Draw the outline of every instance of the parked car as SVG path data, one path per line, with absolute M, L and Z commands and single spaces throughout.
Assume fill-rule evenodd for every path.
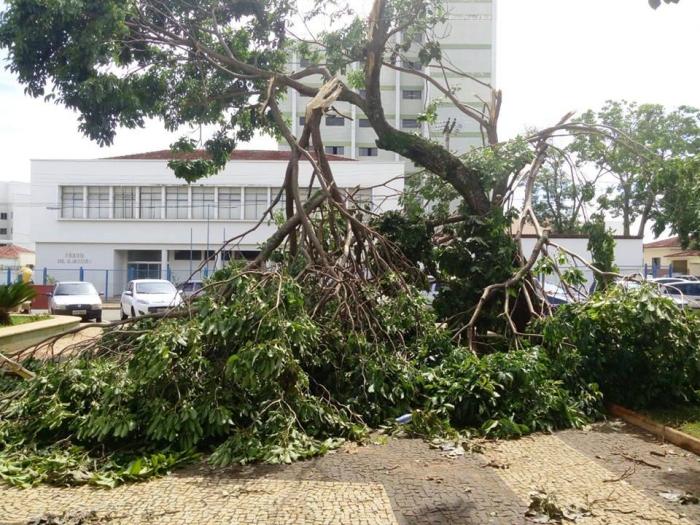
M 668 284 L 663 286 L 663 291 L 671 297 L 679 306 L 692 308 L 695 309 L 700 309 L 700 282 L 692 281 L 686 281 L 682 282 Z
M 649 279 L 649 282 L 657 284 L 670 284 L 687 281 L 688 280 L 680 276 L 675 277 L 662 277 Z
M 85 321 L 93 319 L 98 322 L 102 322 L 102 301 L 100 295 L 92 284 L 88 282 L 59 282 L 55 286 L 50 295 L 48 307 L 49 314 L 79 316 Z
M 179 292 L 172 283 L 166 280 L 148 279 L 131 280 L 127 285 L 126 290 L 122 293 L 120 301 L 121 319 L 123 320 L 129 317 L 135 317 L 155 313 L 160 313 L 182 304 L 182 298 Z
M 189 298 L 193 296 L 198 295 L 203 288 L 203 282 L 200 280 L 191 280 L 186 282 L 182 283 L 177 287 L 181 294 L 185 298 Z
M 697 282 L 700 281 L 700 277 L 692 275 L 682 274 L 677 274 L 679 275 L 674 275 L 673 279 L 674 278 L 678 278 L 681 279 L 685 281 L 693 281 Z

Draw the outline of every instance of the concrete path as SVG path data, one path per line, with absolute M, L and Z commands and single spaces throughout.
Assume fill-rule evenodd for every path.
M 532 493 L 540 492 L 562 509 L 569 509 L 574 523 L 583 525 L 614 524 L 700 524 L 700 505 L 674 502 L 659 493 L 700 494 L 700 458 L 657 440 L 622 423 L 613 422 L 595 425 L 585 431 L 568 431 L 484 444 L 482 452 L 459 455 L 433 447 L 419 440 L 391 439 L 387 443 L 360 447 L 350 444 L 333 453 L 309 461 L 283 466 L 258 465 L 212 470 L 203 464 L 193 465 L 170 476 L 147 483 L 124 486 L 111 491 L 80 488 L 41 487 L 28 490 L 0 488 L 0 524 L 54 523 L 36 520 L 50 512 L 63 515 L 61 524 L 113 523 L 298 525 L 335 524 L 351 525 L 508 524 L 532 523 L 526 514 Z

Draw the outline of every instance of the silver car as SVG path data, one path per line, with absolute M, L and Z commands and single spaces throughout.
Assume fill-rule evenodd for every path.
M 50 296 L 48 307 L 49 313 L 53 315 L 65 315 L 80 316 L 85 322 L 93 319 L 98 322 L 102 322 L 102 301 L 100 295 L 92 284 L 88 282 L 58 282 Z

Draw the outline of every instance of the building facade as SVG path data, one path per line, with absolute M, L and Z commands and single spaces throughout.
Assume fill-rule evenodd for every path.
M 97 160 L 34 160 L 31 165 L 32 229 L 36 245 L 36 282 L 83 279 L 91 282 L 107 296 L 119 295 L 128 280 L 136 278 L 166 278 L 176 283 L 185 281 L 200 264 L 226 240 L 242 234 L 253 228 L 276 197 L 284 180 L 288 154 L 275 151 L 235 151 L 225 170 L 190 186 L 176 177 L 167 165 L 171 153 L 164 151 L 124 158 Z M 403 164 L 399 162 L 366 163 L 337 158 L 330 161 L 338 185 L 353 195 L 356 202 L 371 203 L 379 210 L 398 208 L 398 197 L 403 188 Z M 235 243 L 218 258 L 205 266 L 204 276 L 230 258 L 250 258 L 257 254 L 259 247 L 277 228 L 273 221 L 265 220 L 261 226 Z M 300 186 L 307 187 L 311 181 L 311 163 L 301 161 L 299 177 Z M 281 212 L 284 205 L 280 202 L 277 209 Z
M 30 226 L 31 221 L 30 192 L 30 184 L 21 182 L 9 181 L 11 182 L 0 182 L 0 245 L 16 245 L 29 250 L 34 250 L 34 245 L 31 237 Z
M 435 30 L 440 39 L 445 64 L 453 71 L 444 73 L 434 68 L 421 69 L 424 73 L 434 76 L 442 82 L 446 79 L 461 101 L 481 109 L 484 101 L 490 99 L 489 84 L 495 86 L 496 0 L 453 0 L 447 2 L 449 22 Z M 396 128 L 411 132 L 415 132 L 444 144 L 447 140 L 442 131 L 448 123 L 454 122 L 454 128 L 449 136 L 449 149 L 461 153 L 482 144 L 482 135 L 477 123 L 455 108 L 427 81 L 415 75 L 384 68 L 381 75 L 382 101 L 386 116 Z M 357 107 L 339 101 L 335 107 L 350 119 L 329 115 L 325 117 L 321 127 L 327 152 L 363 160 L 399 160 L 398 154 L 376 149 L 376 136 L 367 119 Z M 310 100 L 291 90 L 281 106 L 292 125 L 292 131 L 298 136 L 303 126 L 306 106 Z M 421 124 L 417 119 L 431 101 L 438 99 L 438 120 L 433 125 Z M 409 69 L 420 69 L 417 57 L 418 47 L 414 46 L 415 60 L 411 60 L 409 50 L 407 60 L 399 65 Z M 289 67 L 293 71 L 302 69 L 309 64 L 296 56 Z M 322 77 L 316 76 L 309 79 L 308 84 L 318 86 L 322 85 Z M 280 149 L 288 149 L 287 143 L 280 143 Z M 474 78 L 466 78 L 457 72 L 463 72 Z
M 693 250 L 683 249 L 678 236 L 674 236 L 669 238 L 644 244 L 644 261 L 648 273 L 656 277 L 666 276 L 676 274 L 682 274 L 700 276 L 700 250 Z

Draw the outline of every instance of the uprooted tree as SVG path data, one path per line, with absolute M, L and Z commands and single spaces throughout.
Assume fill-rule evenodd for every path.
M 110 144 L 118 127 L 141 127 L 149 118 L 160 118 L 171 131 L 185 124 L 218 127 L 205 145 L 211 158 L 170 162 L 177 176 L 191 182 L 221 170 L 234 146 L 260 130 L 285 139 L 293 154 L 274 206 L 284 194 L 286 221 L 264 246 L 253 267 L 260 267 L 279 249 L 317 278 L 341 284 L 331 290 L 353 295 L 347 284 L 396 270 L 405 275 L 405 259 L 378 231 L 348 206 L 350 199 L 336 186 L 318 126 L 323 114 L 337 112 L 335 105 L 339 100 L 355 106 L 366 116 L 377 137 L 376 146 L 407 158 L 453 195 L 458 212 L 450 216 L 428 217 L 428 233 L 436 232 L 459 265 L 468 265 L 472 248 L 453 240 L 479 238 L 492 248 L 481 252 L 498 254 L 497 263 L 481 261 L 491 268 L 461 300 L 446 310 L 452 326 L 468 324 L 471 341 L 484 311 L 496 312 L 508 330 L 519 331 L 542 307 L 528 275 L 534 260 L 526 261 L 517 246 L 525 222 L 537 222 L 531 206 L 532 187 L 546 156 L 550 137 L 588 128 L 569 122 L 570 115 L 551 128 L 509 143 L 500 143 L 497 129 L 502 97 L 495 89 L 479 108 L 464 102 L 447 77 L 472 78 L 444 59 L 436 29 L 449 17 L 443 0 L 376 0 L 368 17 L 321 2 L 302 17 L 288 0 L 262 0 L 247 2 L 161 0 L 49 2 L 13 0 L 1 17 L 0 45 L 9 51 L 10 67 L 30 95 L 56 101 L 78 112 L 81 131 L 101 144 Z M 463 158 L 430 139 L 395 128 L 386 116 L 381 97 L 380 74 L 384 68 L 411 75 L 427 85 L 482 128 L 486 145 Z M 290 90 L 311 98 L 302 132 L 294 137 L 277 103 Z M 297 182 L 299 161 L 310 162 L 321 189 L 313 195 L 304 195 Z M 323 52 L 324 62 L 288 72 L 290 52 L 311 56 Z M 512 204 L 516 189 L 525 187 L 526 198 L 516 225 L 517 234 L 511 238 Z M 286 21 L 301 17 L 305 27 L 331 28 L 302 38 L 295 35 Z M 347 300 L 348 315 L 362 318 L 352 307 L 362 307 L 363 301 Z M 177 151 L 194 148 L 192 142 L 184 139 L 173 145 Z M 536 251 L 545 250 L 548 242 L 538 225 L 541 240 Z M 431 105 L 422 118 L 429 120 L 436 112 Z M 322 88 L 312 87 L 319 75 L 323 80 Z M 508 292 L 515 287 L 520 290 L 512 300 Z M 490 320 L 482 329 L 495 328 Z
M 170 164 L 177 176 L 191 182 L 223 169 L 234 146 L 261 130 L 286 140 L 292 156 L 267 216 L 284 197 L 284 215 L 278 228 L 247 268 L 230 266 L 216 274 L 186 310 L 114 324 L 99 340 L 75 346 L 57 361 L 40 367 L 32 358 L 53 350 L 52 341 L 18 356 L 32 380 L 1 388 L 9 393 L 0 398 L 0 475 L 19 486 L 39 481 L 108 483 L 146 477 L 163 470 L 196 450 L 213 451 L 212 462 L 285 461 L 315 455 L 337 444 L 337 437 L 357 438 L 365 429 L 413 409 L 413 434 L 450 433 L 450 424 L 506 436 L 581 424 L 599 409 L 600 395 L 586 361 L 571 344 L 545 337 L 547 330 L 531 322 L 549 309 L 532 270 L 555 272 L 571 289 L 581 284 L 581 273 L 560 270 L 555 261 L 563 257 L 590 264 L 552 241 L 539 222 L 532 204 L 536 180 L 549 156 L 551 138 L 574 133 L 610 134 L 610 129 L 570 122 L 571 114 L 552 127 L 509 142 L 500 142 L 497 126 L 502 96 L 494 89 L 478 108 L 463 101 L 447 79 L 456 75 L 479 83 L 444 59 L 435 30 L 449 15 L 442 0 L 376 0 L 366 17 L 321 1 L 303 18 L 304 26 L 332 28 L 301 39 L 286 24 L 298 14 L 287 0 L 226 1 L 222 0 L 73 0 L 11 0 L 0 21 L 0 45 L 9 51 L 11 67 L 30 95 L 46 97 L 77 111 L 82 132 L 102 144 L 110 144 L 118 126 L 135 127 L 158 117 L 172 130 L 186 124 L 219 127 L 205 144 L 210 157 L 192 160 L 174 155 Z M 323 114 L 337 112 L 339 100 L 359 108 L 377 135 L 376 146 L 407 158 L 422 170 L 409 183 L 403 211 L 376 216 L 337 188 L 319 129 Z M 381 101 L 380 75 L 383 68 L 416 76 L 483 129 L 484 146 L 461 156 L 426 137 L 396 129 L 387 118 Z M 310 98 L 302 132 L 295 137 L 279 108 L 279 101 L 290 89 Z M 684 316 L 673 317 L 668 299 L 642 297 L 678 334 L 679 346 L 693 354 L 694 338 Z M 443 285 L 431 312 L 415 291 L 431 274 Z M 321 190 L 298 188 L 299 162 L 309 162 Z M 323 53 L 323 62 L 287 72 L 290 52 L 313 58 Z M 531 256 L 523 254 L 520 242 L 527 223 L 539 236 Z M 696 387 L 697 377 L 684 376 L 679 397 Z M 566 333 L 564 322 L 544 322 L 550 333 Z M 181 139 L 173 149 L 190 151 L 195 144 Z M 637 344 L 626 331 L 616 346 Z M 434 119 L 435 107 L 429 106 L 421 119 Z M 541 333 L 524 333 L 528 323 Z M 668 348 L 650 350 L 653 359 Z M 131 457 L 114 451 L 131 449 Z M 592 319 L 600 312 L 583 310 Z

